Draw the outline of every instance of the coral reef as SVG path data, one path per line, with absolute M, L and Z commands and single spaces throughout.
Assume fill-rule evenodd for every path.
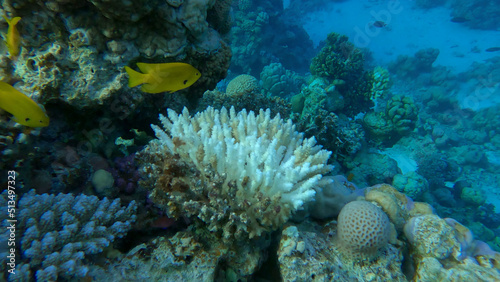
M 416 264 L 415 275 L 422 279 L 437 278 L 446 281 L 454 281 L 462 279 L 466 277 L 470 279 L 477 279 L 489 281 L 497 280 L 500 276 L 498 268 L 498 259 L 500 259 L 500 254 L 492 251 L 490 247 L 483 242 L 474 239 L 470 230 L 453 219 L 444 219 L 432 214 L 427 214 L 419 216 L 412 217 L 405 226 L 404 233 L 414 248 L 414 254 L 413 259 L 418 260 Z M 450 258 L 454 258 L 453 263 L 447 265 L 445 261 Z
M 367 262 L 353 263 L 354 260 L 347 258 L 338 247 L 332 239 L 335 233 L 335 224 L 331 223 L 327 224 L 324 228 L 313 223 L 312 226 L 304 224 L 296 226 L 290 226 L 283 230 L 278 251 L 279 265 L 281 275 L 284 280 L 289 281 L 309 281 L 318 279 L 320 281 L 375 281 L 379 279 L 382 281 L 407 281 L 401 270 L 402 258 L 400 251 L 390 244 L 386 248 L 383 255 L 372 262 Z
M 390 80 L 390 76 L 388 70 L 382 67 L 378 66 L 377 65 L 372 72 L 373 80 L 370 99 L 376 103 L 377 99 L 383 98 L 388 95 L 389 89 L 391 85 Z
M 306 72 L 310 60 L 314 55 L 314 46 L 303 26 L 291 21 L 285 21 L 281 15 L 283 11 L 283 7 L 280 1 L 263 1 L 241 0 L 238 4 L 233 6 L 234 12 L 235 25 L 231 31 L 232 50 L 233 56 L 231 69 L 238 73 L 246 73 L 258 77 L 263 68 L 272 63 L 281 63 L 285 69 L 292 69 L 301 72 Z M 250 11 L 247 9 L 253 7 Z
M 271 120 L 270 111 L 261 111 L 257 116 L 252 112 L 248 113 L 244 110 L 238 113 L 232 108 L 229 112 L 224 108 L 220 111 L 209 108 L 191 118 L 186 108 L 179 116 L 170 109 L 168 117 L 159 117 L 166 131 L 156 126 L 152 126 L 159 139 L 151 142 L 145 150 L 140 153 L 138 158 L 143 162 L 142 170 L 146 178 L 143 182 L 144 186 L 152 190 L 151 198 L 155 204 L 165 209 L 170 217 L 188 216 L 224 240 L 230 244 L 236 241 L 260 236 L 264 233 L 277 229 L 298 209 L 302 207 L 304 203 L 313 199 L 315 192 L 313 187 L 326 185 L 329 181 L 321 179 L 321 175 L 330 171 L 331 167 L 325 163 L 331 153 L 315 145 L 314 138 L 304 139 L 302 134 L 296 132 L 290 120 L 286 123 L 277 116 Z
M 217 90 L 212 91 L 206 91 L 200 100 L 196 109 L 199 112 L 204 110 L 209 107 L 212 107 L 216 109 L 220 109 L 223 107 L 229 108 L 234 107 L 236 111 L 244 110 L 257 112 L 261 109 L 269 109 L 272 116 L 279 114 L 283 117 L 291 117 L 293 116 L 290 104 L 280 97 L 271 97 L 258 93 L 254 93 L 251 95 L 245 95 L 231 96 Z
M 111 171 L 117 187 L 121 192 L 128 194 L 133 194 L 136 190 L 140 176 L 138 170 L 138 165 L 135 161 L 135 154 L 132 154 L 125 157 L 119 157 L 115 158 L 114 162 L 115 166 Z
M 424 192 L 425 192 L 429 189 L 429 185 L 426 179 L 414 171 L 411 171 L 405 174 L 398 174 L 394 176 L 392 184 L 397 190 L 407 195 L 415 200 L 420 200 Z
M 360 124 L 340 113 L 337 114 L 333 112 L 342 112 L 345 107 L 344 97 L 336 90 L 335 82 L 331 85 L 326 78 L 316 77 L 309 84 L 302 88 L 301 92 L 291 98 L 292 106 L 292 110 L 299 114 L 295 119 L 301 131 L 305 132 L 306 136 L 314 136 L 319 142 L 336 155 L 353 154 L 357 152 L 362 146 L 364 137 L 364 132 Z
M 338 93 L 344 101 L 345 106 L 337 111 L 345 114 L 350 117 L 353 117 L 359 113 L 367 110 L 374 105 L 372 89 L 382 79 L 378 75 L 376 80 L 373 72 L 368 72 L 364 70 L 364 58 L 362 52 L 351 43 L 346 36 L 334 33 L 330 33 L 327 38 L 326 44 L 321 50 L 313 59 L 310 66 L 310 70 L 313 76 L 317 76 L 322 77 L 328 80 L 327 84 L 330 89 L 330 92 L 334 91 Z M 337 96 L 331 99 L 338 100 Z
M 233 281 L 249 279 L 261 264 L 263 255 L 259 249 L 269 247 L 269 240 L 260 240 L 255 243 L 241 244 L 232 250 L 217 240 L 207 241 L 197 239 L 197 232 L 190 228 L 185 231 L 181 231 L 171 236 L 161 236 L 150 241 L 137 246 L 121 257 L 120 261 L 111 262 L 101 270 L 92 272 L 89 276 L 95 279 L 104 279 L 112 281 L 131 280 L 150 280 L 160 281 L 164 280 L 191 281 L 212 281 L 216 280 Z
M 494 0 L 475 0 L 471 1 L 461 0 L 456 0 L 451 3 L 452 12 L 451 13 L 452 17 L 459 19 L 462 19 L 463 24 L 473 28 L 478 29 L 498 30 L 500 27 L 500 9 L 497 4 Z
M 408 96 L 394 96 L 387 102 L 386 111 L 386 115 L 387 117 L 393 125 L 395 131 L 399 134 L 404 134 L 412 131 L 415 127 L 416 122 L 418 117 L 418 109 L 415 104 L 412 98 Z
M 360 195 L 356 191 L 357 187 L 340 174 L 335 176 L 325 176 L 325 178 L 330 178 L 333 180 L 321 189 L 317 189 L 314 201 L 309 203 L 307 207 L 310 216 L 316 219 L 324 219 L 336 217 L 344 206 L 348 203 L 355 200 Z
M 434 214 L 432 207 L 426 203 L 414 202 L 388 185 L 384 184 L 369 187 L 365 193 L 366 201 L 352 202 L 345 206 L 353 215 L 360 214 L 360 218 L 355 216 L 347 223 L 361 222 L 353 226 L 353 232 L 361 232 L 364 226 L 371 226 L 375 229 L 383 228 L 369 220 L 363 220 L 371 209 L 391 220 L 385 223 L 388 229 L 381 233 L 369 233 L 371 237 L 385 234 L 383 251 L 379 252 L 376 260 L 365 255 L 360 259 L 359 254 L 352 256 L 341 245 L 341 240 L 331 240 L 337 236 L 341 236 L 344 227 L 340 222 L 345 220 L 339 216 L 338 224 L 332 221 L 322 226 L 312 221 L 290 226 L 283 230 L 278 251 L 278 261 L 283 279 L 295 280 L 305 280 L 317 279 L 347 281 L 353 280 L 374 281 L 378 280 L 397 281 L 431 281 L 437 277 L 444 281 L 459 281 L 464 277 L 474 280 L 497 281 L 500 277 L 499 255 L 483 242 L 475 240 L 470 230 L 451 218 L 441 218 Z M 393 223 L 397 230 L 391 228 Z M 363 241 L 356 241 L 357 245 Z M 368 211 L 366 205 L 370 205 Z
M 415 53 L 414 57 L 400 55 L 395 61 L 390 63 L 389 70 L 393 73 L 403 78 L 409 79 L 418 77 L 422 73 L 431 72 L 433 63 L 437 58 L 439 54 L 439 49 L 431 48 L 423 49 Z
M 364 60 L 361 51 L 355 47 L 352 43 L 348 41 L 348 37 L 346 36 L 335 33 L 331 33 L 327 35 L 326 45 L 321 50 L 319 54 L 313 58 L 310 68 L 311 73 L 314 75 L 327 78 L 331 80 L 337 79 L 346 81 L 347 83 L 351 83 L 357 79 L 363 72 L 363 66 Z
M 369 153 L 365 151 L 360 151 L 357 155 L 346 157 L 344 163 L 348 171 L 354 175 L 352 181 L 361 187 L 365 187 L 381 183 L 391 183 L 394 176 L 400 172 L 396 161 L 390 157 L 386 155 L 378 153 Z
M 8 277 L 14 280 L 27 281 L 35 277 L 40 281 L 54 281 L 58 279 L 76 279 L 85 277 L 89 271 L 90 266 L 86 265 L 85 256 L 99 253 L 117 238 L 123 237 L 128 231 L 135 220 L 136 206 L 135 202 L 131 202 L 127 207 L 121 207 L 119 199 L 112 201 L 106 198 L 100 200 L 94 196 L 63 194 L 54 195 L 50 194 L 36 195 L 33 189 L 19 200 L 19 213 L 17 219 L 16 231 L 20 237 L 18 249 L 21 255 L 21 259 L 16 266 L 20 269 L 16 275 L 12 274 Z M 2 226 L 5 231 L 2 237 L 2 243 L 6 246 L 10 231 L 6 228 L 9 224 L 6 220 L 7 212 L 2 217 Z M 2 201 L 1 206 L 7 206 L 7 196 L 5 192 L 0 199 Z M 7 255 L 2 254 L 2 268 L 6 266 Z
M 394 132 L 394 128 L 392 123 L 387 118 L 384 112 L 380 112 L 370 111 L 364 115 L 363 120 L 363 126 L 366 131 L 368 135 L 372 141 L 380 144 L 386 142 L 386 143 L 390 141 L 394 142 L 398 140 L 392 140 Z
M 303 97 L 304 101 L 304 105 L 302 111 L 302 116 L 310 115 L 314 116 L 321 108 L 329 112 L 340 112 L 344 108 L 345 104 L 343 96 L 336 90 L 336 86 L 335 82 L 330 84 L 328 80 L 324 78 L 319 77 L 316 78 L 302 89 L 299 95 Z
M 486 199 L 486 197 L 483 192 L 479 188 L 473 187 L 464 187 L 461 191 L 461 196 L 460 194 L 461 199 L 465 201 L 468 204 L 472 206 L 479 206 L 485 203 Z
M 169 0 L 165 3 L 141 1 L 128 5 L 103 1 L 91 1 L 83 3 L 76 1 L 27 3 L 23 2 L 5 1 L 3 9 L 6 14 L 22 16 L 23 20 L 20 30 L 23 38 L 23 50 L 13 69 L 13 78 L 21 78 L 25 82 L 20 87 L 24 93 L 29 93 L 34 98 L 42 97 L 42 103 L 50 97 L 61 100 L 77 108 L 97 105 L 125 90 L 126 78 L 123 68 L 131 60 L 142 60 L 147 59 L 164 62 L 177 61 L 184 61 L 193 65 L 203 74 L 203 78 L 191 89 L 186 92 L 201 93 L 208 89 L 213 89 L 218 81 L 225 77 L 231 55 L 230 49 L 217 31 L 228 33 L 230 1 L 209 1 L 187 0 L 181 2 Z M 30 11 L 34 8 L 29 5 L 36 5 L 38 12 L 35 16 Z
M 410 96 L 401 96 L 397 95 L 390 98 L 387 102 L 385 109 L 385 113 L 373 111 L 367 113 L 363 118 L 363 125 L 367 132 L 373 139 L 376 143 L 380 144 L 384 143 L 390 145 L 395 143 L 403 136 L 408 134 L 413 131 L 418 120 L 418 109 Z
M 303 115 L 297 118 L 297 125 L 300 131 L 302 131 L 308 136 L 313 136 L 327 149 L 333 152 L 336 159 L 343 159 L 350 155 L 352 155 L 359 151 L 364 143 L 365 132 L 360 124 L 356 122 L 354 122 L 344 115 L 337 115 L 322 109 L 319 109 L 315 114 L 311 113 Z
M 276 96 L 284 98 L 289 98 L 294 95 L 298 94 L 303 83 L 305 82 L 304 79 L 295 72 L 284 68 L 281 63 L 271 63 L 263 68 L 262 72 L 260 74 L 260 78 L 263 83 L 263 88 L 265 92 L 272 96 Z
M 443 187 L 446 181 L 455 181 L 460 173 L 461 169 L 454 161 L 450 160 L 444 155 L 441 153 L 435 152 L 430 153 L 432 154 L 426 154 L 418 157 L 418 173 L 425 177 L 429 184 L 431 190 L 436 188 Z

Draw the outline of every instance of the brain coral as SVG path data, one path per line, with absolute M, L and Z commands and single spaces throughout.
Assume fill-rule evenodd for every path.
M 226 89 L 226 94 L 230 96 L 239 96 L 252 94 L 256 94 L 260 92 L 260 87 L 258 81 L 254 76 L 243 74 L 236 77 L 229 82 Z
M 355 259 L 375 258 L 378 250 L 386 246 L 390 236 L 391 229 L 389 220 L 386 214 L 379 208 L 375 205 L 367 201 L 354 201 L 345 205 L 338 216 L 338 232 L 337 237 L 340 247 Z
M 144 164 L 142 171 L 147 174 L 143 186 L 153 188 L 150 198 L 159 206 L 167 210 L 169 216 L 174 217 L 186 216 L 192 219 L 194 224 L 229 243 L 235 240 L 243 240 L 259 236 L 265 232 L 275 230 L 284 224 L 296 210 L 302 207 L 304 203 L 313 200 L 315 193 L 314 188 L 326 185 L 330 181 L 322 179 L 322 174 L 328 173 L 333 168 L 325 163 L 331 153 L 318 147 L 314 138 L 304 139 L 302 134 L 295 131 L 295 127 L 289 119 L 286 123 L 278 115 L 271 119 L 269 110 L 265 111 L 261 110 L 258 115 L 244 110 L 237 114 L 233 108 L 229 111 L 224 108 L 220 111 L 210 108 L 191 117 L 186 109 L 179 115 L 172 110 L 168 110 L 168 118 L 161 116 L 160 119 L 165 130 L 153 125 L 158 139 L 151 142 L 138 156 Z

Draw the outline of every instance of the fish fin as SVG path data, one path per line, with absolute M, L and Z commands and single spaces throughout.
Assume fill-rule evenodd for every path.
M 141 91 L 145 92 L 146 93 L 150 93 L 154 94 L 159 93 L 166 92 L 166 90 L 159 89 L 157 86 L 150 84 L 143 84 L 141 87 Z
M 159 68 L 159 64 L 154 64 L 142 63 L 138 62 L 137 65 L 141 72 L 146 73 L 151 73 L 153 69 L 154 70 L 158 70 Z
M 10 20 L 9 25 L 11 26 L 15 26 L 21 19 L 21 17 L 14 17 L 14 18 Z
M 128 75 L 129 75 L 129 79 L 128 86 L 131 87 L 131 88 L 139 85 L 145 83 L 145 77 L 144 79 L 145 74 L 138 72 L 134 70 L 127 66 L 125 66 L 125 69 Z
M 9 26 L 15 26 L 21 19 L 21 17 L 15 17 L 12 19 L 7 18 L 5 15 L 3 17 Z
M 191 67 L 192 69 L 192 66 L 186 63 L 179 62 L 161 63 L 143 63 L 139 62 L 138 61 L 137 66 L 143 73 L 163 73 L 168 72 L 174 70 L 179 71 L 181 67 L 182 68 L 186 68 Z

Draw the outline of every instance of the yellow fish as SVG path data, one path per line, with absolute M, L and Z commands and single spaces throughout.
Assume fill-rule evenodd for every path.
M 23 125 L 31 127 L 45 127 L 49 125 L 49 118 L 41 107 L 30 98 L 5 82 L 0 82 L 0 107 L 14 116 L 14 121 Z
M 14 18 L 10 20 L 6 17 L 4 15 L 4 18 L 8 24 L 9 25 L 5 41 L 9 51 L 11 58 L 16 57 L 19 55 L 20 45 L 20 37 L 19 32 L 18 32 L 16 27 L 17 23 L 21 20 L 21 17 L 14 17 Z
M 200 72 L 195 68 L 189 64 L 176 62 L 177 63 L 161 63 L 157 64 L 137 63 L 138 67 L 142 73 L 136 71 L 126 66 L 125 69 L 129 76 L 129 80 L 128 87 L 134 87 L 143 84 L 141 87 L 142 92 L 153 93 L 170 92 L 170 93 L 189 87 L 198 80 L 201 76 Z

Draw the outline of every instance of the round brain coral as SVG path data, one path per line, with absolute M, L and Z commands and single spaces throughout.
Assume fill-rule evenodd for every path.
M 226 94 L 230 96 L 239 96 L 251 94 L 256 94 L 260 92 L 260 88 L 258 80 L 254 77 L 250 75 L 243 74 L 236 77 L 229 82 L 226 89 Z
M 338 217 L 338 230 L 337 237 L 339 245 L 348 255 L 355 259 L 360 259 L 364 258 L 371 259 L 376 257 L 377 251 L 387 245 L 390 234 L 390 223 L 386 214 L 377 206 L 367 201 L 353 201 L 344 206 Z

